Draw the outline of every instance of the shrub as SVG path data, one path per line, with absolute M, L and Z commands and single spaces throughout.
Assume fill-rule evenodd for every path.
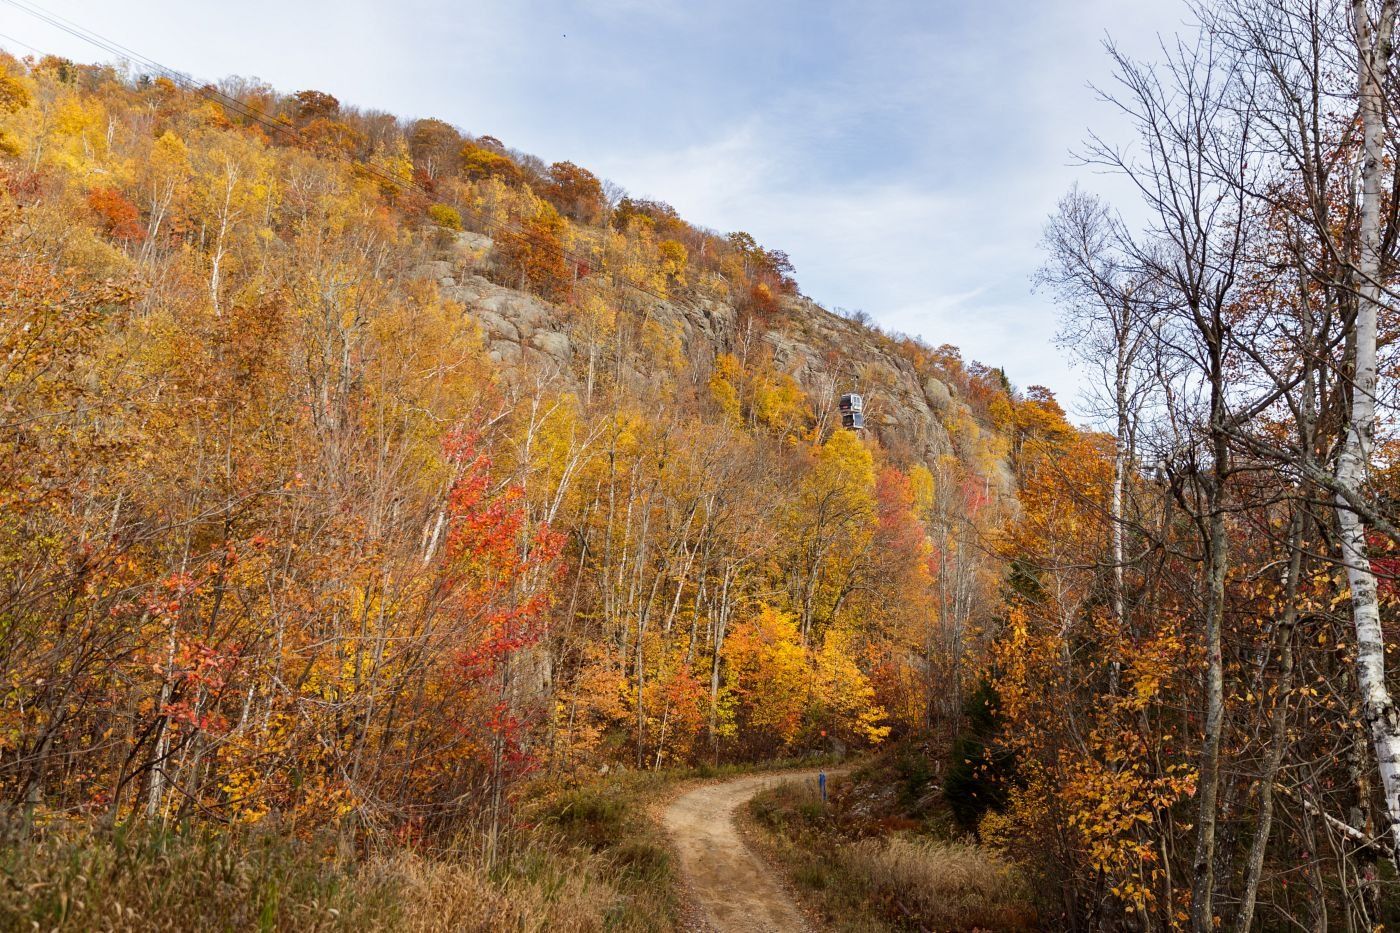
M 97 214 L 102 227 L 107 234 L 118 239 L 137 241 L 144 239 L 145 230 L 140 221 L 140 213 L 137 207 L 117 189 L 105 187 L 91 189 L 87 195 L 88 206 Z
M 994 746 L 1001 723 L 996 710 L 997 698 L 991 686 L 984 681 L 964 704 L 963 727 L 953 742 L 944 787 L 944 796 L 959 826 L 973 832 L 988 809 L 1002 809 L 1006 801 L 1006 784 L 1013 770 L 1013 763 L 1006 752 Z
M 545 821 L 560 829 L 570 841 L 598 848 L 614 845 L 621 841 L 625 832 L 629 808 L 623 799 L 608 787 L 586 787 L 561 794 L 553 801 L 544 814 Z
M 427 211 L 429 219 L 435 224 L 440 227 L 456 231 L 462 231 L 462 219 L 460 213 L 454 208 L 445 204 L 434 204 Z

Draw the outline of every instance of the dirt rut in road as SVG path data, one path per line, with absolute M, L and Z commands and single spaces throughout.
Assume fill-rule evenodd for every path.
M 746 846 L 735 823 L 736 810 L 762 790 L 785 783 L 816 780 L 817 770 L 753 775 L 699 787 L 680 796 L 665 811 L 664 822 L 675 843 L 683 873 L 707 924 L 718 933 L 785 933 L 811 930 L 811 926 L 777 880 L 771 868 Z

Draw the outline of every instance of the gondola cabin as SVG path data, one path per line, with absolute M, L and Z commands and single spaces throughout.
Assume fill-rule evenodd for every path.
M 843 427 L 852 430 L 864 430 L 863 401 L 861 394 L 847 393 L 840 396 L 839 407 Z

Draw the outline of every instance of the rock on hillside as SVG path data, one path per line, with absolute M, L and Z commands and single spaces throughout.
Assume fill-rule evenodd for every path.
M 886 338 L 860 323 L 833 314 L 807 298 L 792 298 L 784 302 L 785 322 L 763 335 L 778 369 L 791 374 L 809 397 L 823 428 L 838 422 L 836 404 L 841 392 L 859 392 L 865 397 L 867 427 L 888 448 L 903 457 L 933 465 L 940 457 L 957 453 L 946 424 L 975 422 L 972 411 L 951 386 L 933 378 L 921 379 L 913 364 Z M 436 280 L 445 296 L 461 304 L 481 325 L 488 353 L 510 378 L 524 373 L 547 374 L 578 384 L 587 368 L 584 344 L 564 310 L 531 294 L 494 283 L 476 273 L 492 249 L 491 239 L 476 233 L 462 233 L 448 258 L 422 264 L 416 274 Z M 735 351 L 741 341 L 739 312 L 732 306 L 711 300 L 668 301 L 647 297 L 647 313 L 666 331 L 677 335 L 687 358 L 712 361 L 718 353 Z M 1004 463 L 987 470 L 988 488 L 1008 498 L 1014 495 L 1013 480 Z M 632 373 L 643 384 L 648 375 Z

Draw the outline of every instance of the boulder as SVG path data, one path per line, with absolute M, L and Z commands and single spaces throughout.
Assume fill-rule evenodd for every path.
M 924 382 L 923 388 L 925 397 L 934 411 L 943 411 L 947 409 L 952 397 L 948 387 L 939 380 L 931 377 Z
M 464 231 L 456 234 L 455 241 L 458 248 L 472 253 L 483 254 L 488 252 L 495 246 L 492 238 L 480 233 Z
M 489 342 L 487 350 L 489 358 L 495 363 L 505 366 L 509 366 L 518 362 L 522 354 L 520 345 L 515 342 L 503 340 L 493 340 Z
M 454 270 L 450 262 L 443 260 L 432 260 L 421 264 L 410 272 L 410 277 L 416 279 L 430 279 L 449 287 L 454 284 L 453 274 Z
M 535 333 L 530 341 L 533 346 L 561 363 L 568 363 L 572 355 L 571 343 L 567 335 L 557 331 L 542 330 Z

